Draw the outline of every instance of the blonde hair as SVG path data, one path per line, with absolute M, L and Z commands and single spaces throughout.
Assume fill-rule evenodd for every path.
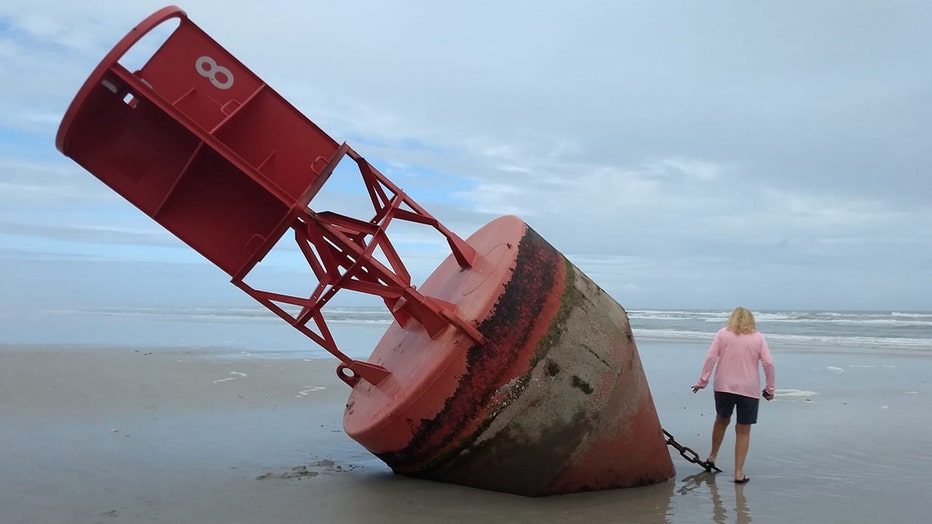
M 737 334 L 748 334 L 757 332 L 754 316 L 748 309 L 739 306 L 732 311 L 727 323 L 727 329 Z

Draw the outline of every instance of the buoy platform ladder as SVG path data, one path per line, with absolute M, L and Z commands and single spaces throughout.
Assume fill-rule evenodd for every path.
M 198 27 L 177 6 L 163 8 L 140 23 L 108 53 L 81 88 L 64 117 L 56 139 L 57 148 L 231 276 L 231 282 L 339 359 L 338 377 L 352 387 L 361 379 L 377 385 L 390 373 L 379 365 L 353 359 L 339 350 L 321 310 L 341 288 L 381 297 L 401 327 L 417 321 L 433 339 L 452 325 L 480 344 L 484 339 L 471 320 L 459 317 L 454 304 L 420 294 L 386 232 L 392 220 L 400 220 L 432 227 L 444 236 L 460 268 L 470 268 L 478 256 L 475 250 L 415 202 L 347 144 L 338 144 Z M 289 230 L 318 282 L 306 297 L 253 288 L 245 282 L 251 272 Z M 315 212 L 309 205 L 344 157 L 356 162 L 375 214 L 367 221 L 327 211 Z M 179 24 L 140 70 L 131 72 L 119 62 L 125 53 L 156 26 L 175 18 Z M 387 265 L 372 256 L 379 250 Z

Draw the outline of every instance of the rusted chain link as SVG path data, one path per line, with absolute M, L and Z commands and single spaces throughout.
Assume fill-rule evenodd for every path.
M 716 471 L 714 472 L 719 472 L 723 471 L 709 461 L 703 461 L 695 451 L 678 443 L 670 433 L 663 429 L 661 430 L 666 438 L 666 443 L 677 450 L 683 458 L 689 462 L 700 465 L 702 467 L 708 472 Z

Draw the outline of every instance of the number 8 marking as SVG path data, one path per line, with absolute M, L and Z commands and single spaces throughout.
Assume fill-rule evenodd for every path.
M 208 78 L 213 85 L 219 89 L 223 90 L 228 89 L 233 85 L 234 79 L 232 73 L 228 68 L 218 65 L 214 59 L 208 56 L 202 56 L 197 59 L 195 64 L 197 72 L 202 76 Z M 224 80 L 217 79 L 219 74 Z

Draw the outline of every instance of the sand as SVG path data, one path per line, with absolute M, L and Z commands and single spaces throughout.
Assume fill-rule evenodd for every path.
M 855 351 L 781 353 L 777 347 L 778 398 L 762 406 L 746 469 L 752 481 L 743 487 L 730 481 L 732 435 L 728 434 L 718 462 L 726 473 L 712 476 L 675 455 L 677 479 L 658 486 L 541 498 L 528 498 L 396 476 L 341 431 L 342 409 L 350 390 L 334 376 L 334 360 L 283 359 L 202 349 L 173 349 L 0 346 L 0 523 L 189 522 L 193 523 L 270 522 L 638 522 L 923 522 L 928 520 L 924 498 L 932 481 L 929 411 L 932 359 L 919 355 L 873 355 Z M 705 348 L 687 344 L 638 342 L 662 424 L 684 444 L 706 455 L 713 414 L 711 390 L 690 394 Z

